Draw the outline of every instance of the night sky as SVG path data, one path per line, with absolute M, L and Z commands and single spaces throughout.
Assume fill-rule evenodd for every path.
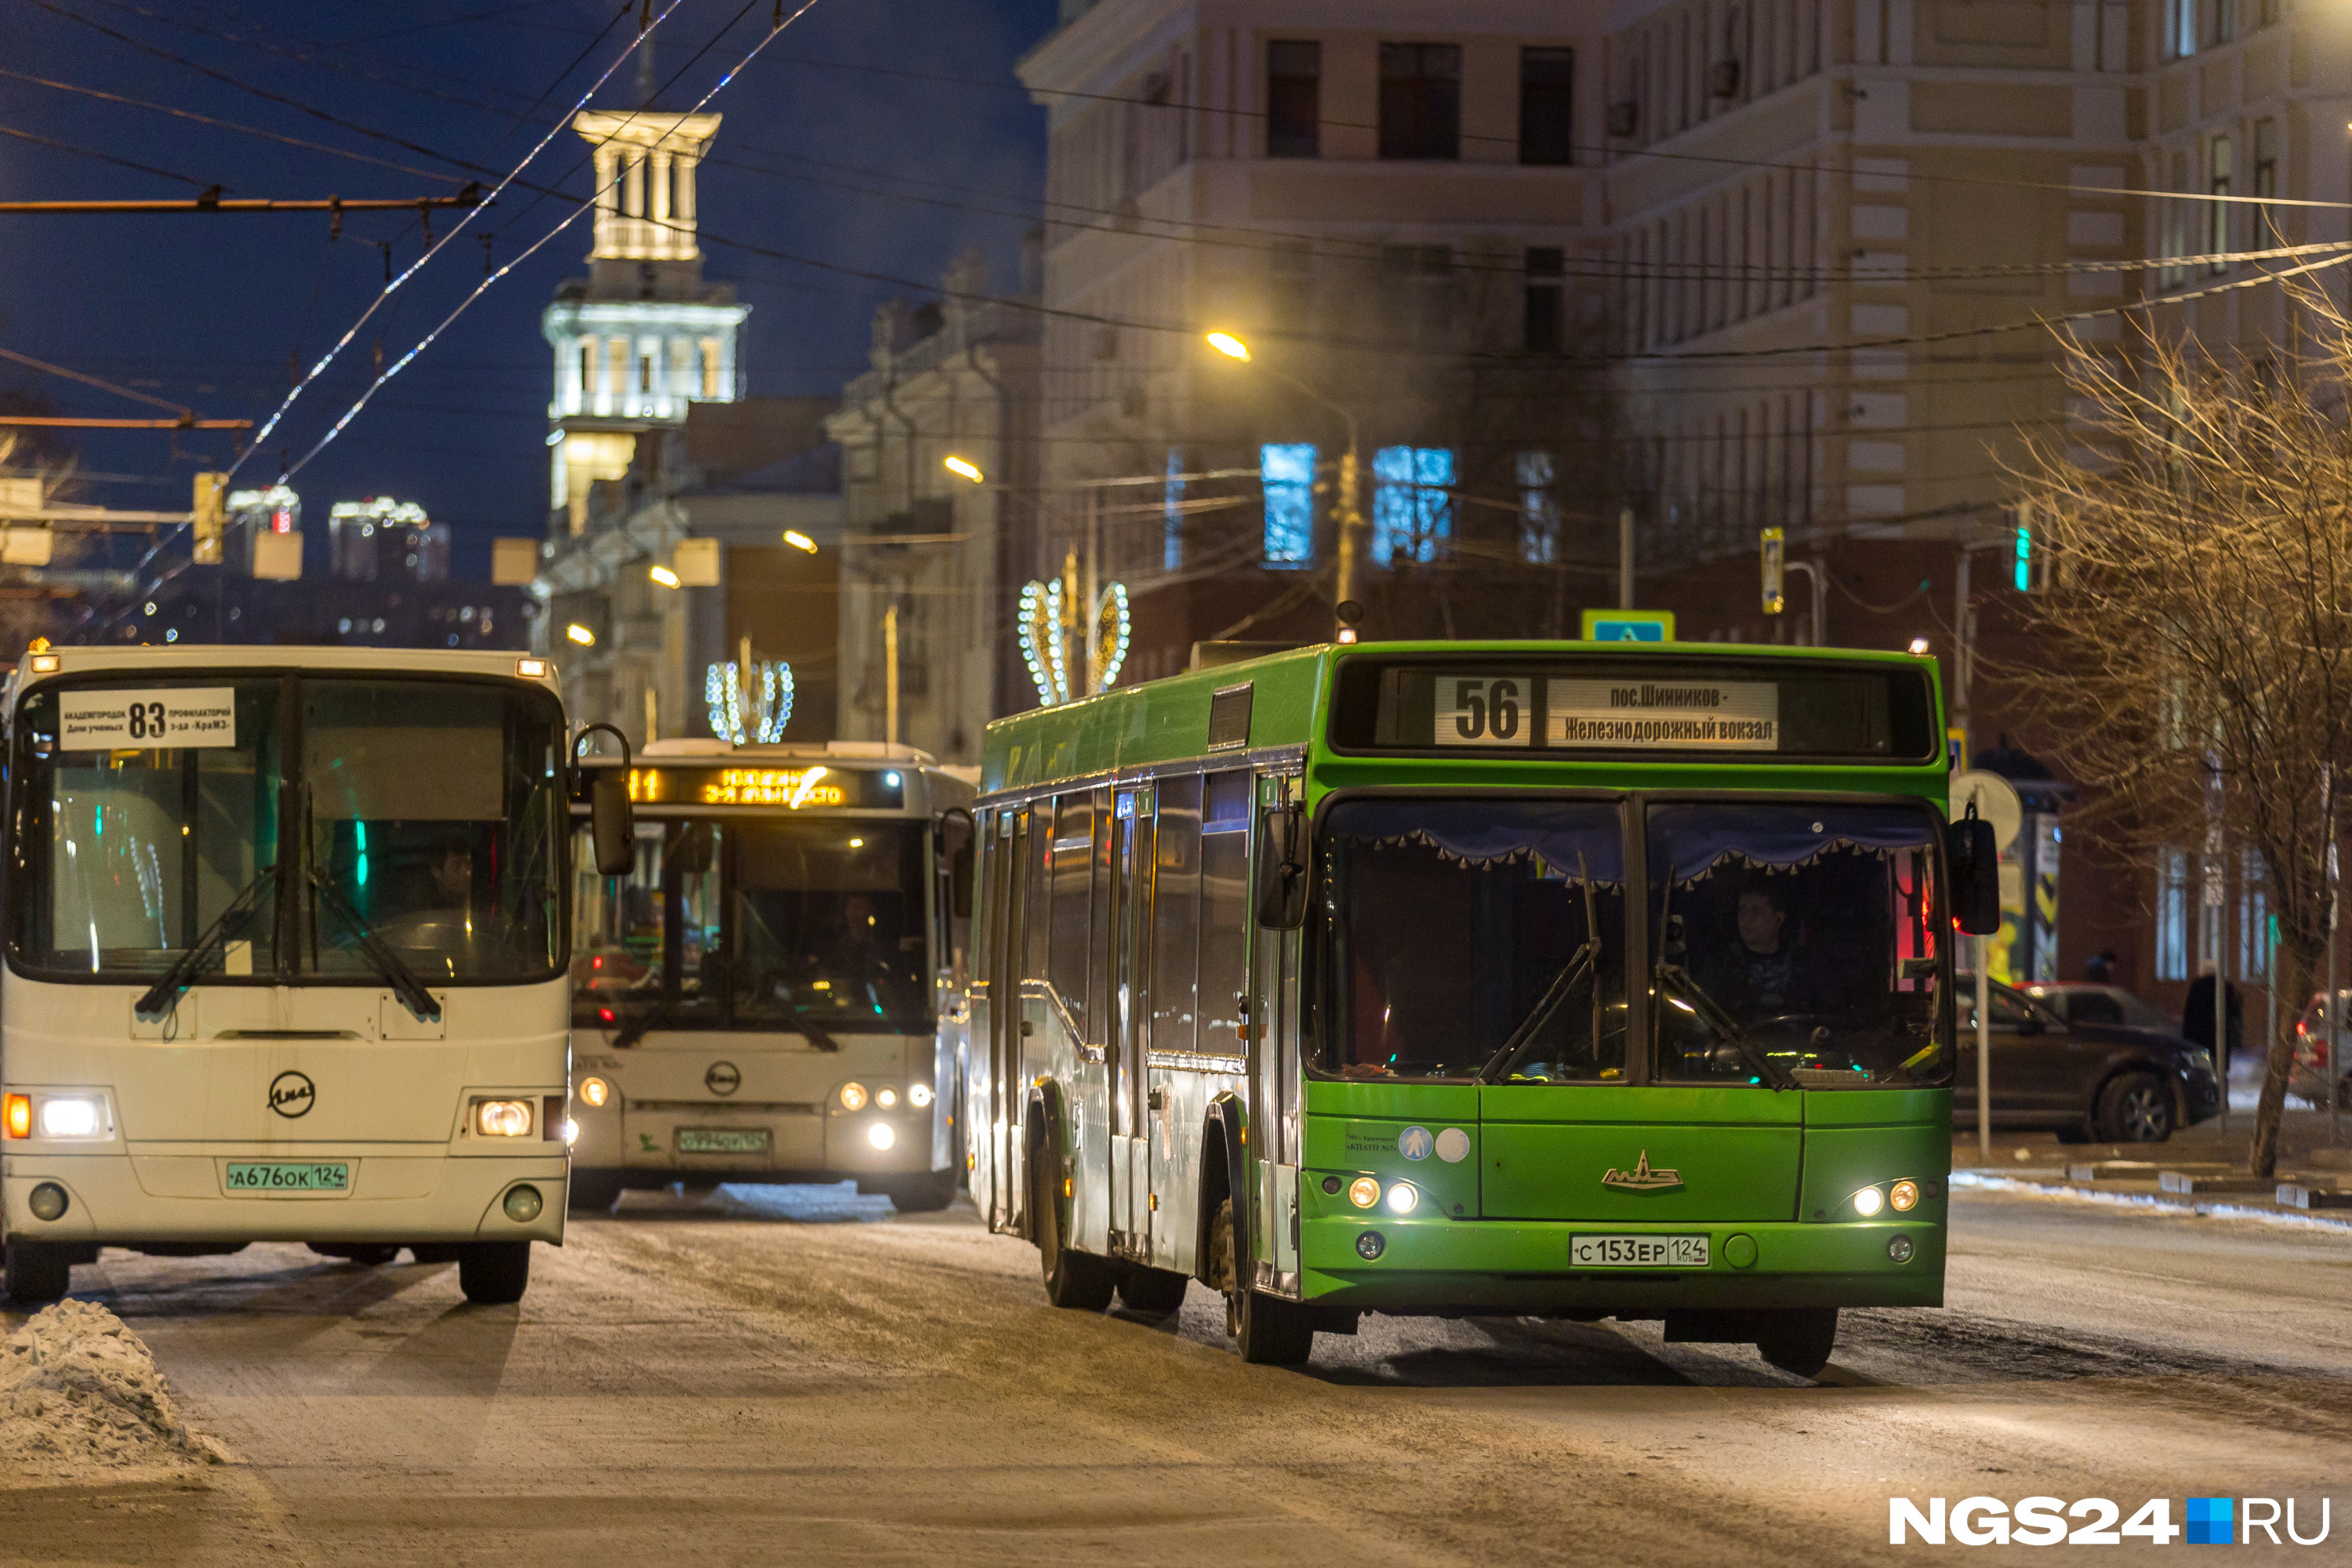
M 184 0 L 0 0 L 0 129 L 68 144 L 73 152 L 0 132 L 0 200 L 187 197 L 215 183 L 226 196 L 395 197 L 450 194 L 474 175 L 451 161 L 509 169 L 635 35 L 638 10 L 599 0 L 425 0 L 401 6 Z M 709 105 L 726 119 L 698 189 L 708 278 L 733 281 L 752 310 L 743 350 L 752 395 L 831 394 L 865 367 L 873 307 L 904 289 L 726 248 L 713 234 L 839 266 L 929 282 L 965 247 L 984 248 L 999 289 L 1017 284 L 1019 243 L 1042 187 L 1044 113 L 1017 89 L 1012 63 L 1052 28 L 1055 0 L 821 0 Z M 396 269 L 417 259 L 423 240 L 415 214 L 349 215 L 336 244 L 326 215 L 0 217 L 0 345 L 223 417 L 266 418 L 288 387 L 289 356 L 306 371 L 383 289 L 385 239 Z M 552 363 L 538 319 L 559 280 L 584 274 L 591 221 L 584 217 L 489 290 L 296 478 L 311 555 L 321 563 L 329 504 L 377 493 L 419 501 L 453 529 L 457 576 L 487 577 L 490 538 L 542 531 L 546 497 L 545 414 Z M 236 478 L 238 487 L 275 480 L 281 446 L 299 458 L 366 386 L 379 335 L 389 365 L 483 278 L 482 231 L 509 260 L 574 209 L 512 188 L 384 306 Z M 226 458 L 221 435 L 79 433 L 72 437 L 91 482 L 75 498 L 122 507 L 186 509 L 192 473 Z M 685 0 L 656 33 L 665 108 L 686 108 L 756 44 L 775 14 L 768 0 Z M 0 360 L 0 391 L 46 397 L 58 414 L 138 417 L 164 412 Z M 425 171 L 411 174 L 25 80 L 27 76 L 113 94 Z M 565 130 L 524 174 L 584 200 L 593 186 L 584 142 Z M 596 99 L 598 106 L 635 105 L 634 59 Z M 436 237 L 462 215 L 435 214 Z

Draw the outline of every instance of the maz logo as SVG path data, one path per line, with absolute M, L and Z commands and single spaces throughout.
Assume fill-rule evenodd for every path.
M 302 1072 L 290 1070 L 278 1074 L 268 1090 L 268 1108 L 280 1116 L 289 1119 L 297 1119 L 308 1113 L 315 1102 L 316 1091 L 314 1082 Z

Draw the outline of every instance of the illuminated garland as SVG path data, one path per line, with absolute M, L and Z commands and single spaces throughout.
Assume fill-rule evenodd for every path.
M 715 736 L 740 746 L 754 733 L 760 744 L 779 743 L 793 711 L 795 685 L 789 663 L 757 659 L 752 664 L 760 689 L 756 704 L 746 704 L 745 676 L 736 660 L 709 664 L 706 670 L 705 695 L 709 727 Z
M 1077 626 L 1061 580 L 1027 582 L 1020 594 L 1017 639 L 1042 706 L 1057 706 L 1074 700 L 1068 643 Z M 1128 591 L 1123 584 L 1113 582 L 1098 592 L 1094 604 L 1095 647 L 1086 668 L 1087 694 L 1103 691 L 1115 683 L 1131 645 L 1131 614 Z

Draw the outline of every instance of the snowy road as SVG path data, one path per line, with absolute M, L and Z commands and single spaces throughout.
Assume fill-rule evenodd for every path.
M 1797 1563 L 1886 1561 L 1889 1495 L 2170 1499 L 2197 1495 L 2297 1497 L 2306 1535 L 2319 1498 L 2333 1498 L 2335 1533 L 2311 1562 L 2352 1558 L 2352 1232 L 2134 1213 L 2064 1200 L 1982 1193 L 1959 1198 L 1947 1310 L 1851 1314 L 1824 1386 L 1800 1385 L 1737 1347 L 1664 1346 L 1654 1327 L 1368 1319 L 1358 1339 L 1323 1337 L 1304 1372 L 1244 1366 L 1223 1349 L 1221 1306 L 1202 1288 L 1165 1323 L 1056 1312 L 1043 1304 L 1029 1247 L 983 1232 L 969 1214 L 815 1224 L 677 1203 L 574 1224 L 566 1248 L 541 1248 L 521 1308 L 467 1308 L 449 1267 L 353 1268 L 280 1247 L 194 1261 L 110 1255 L 75 1280 L 147 1339 L 197 1426 L 220 1437 L 241 1461 L 185 1486 L 0 1491 L 0 1559 L 87 1563 L 860 1563 L 1011 1562 Z M 2148 1548 L 2130 1543 L 2092 1560 L 2136 1560 Z

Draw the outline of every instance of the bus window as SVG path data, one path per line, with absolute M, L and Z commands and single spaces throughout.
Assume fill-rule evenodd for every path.
M 1202 843 L 1202 893 L 1199 970 L 1200 1050 L 1206 1055 L 1247 1056 L 1239 1001 L 1247 988 L 1246 938 L 1253 913 L 1249 885 L 1251 774 L 1244 770 L 1209 774 L 1206 780 Z
M 1759 1053 L 1807 1089 L 1915 1087 L 1948 1080 L 1951 1057 L 1939 1019 L 1940 956 L 1936 950 L 1932 880 L 1937 823 L 1913 806 L 1722 804 L 1658 806 L 1648 819 L 1653 950 L 1657 961 L 1654 1079 L 1754 1080 L 1766 1075 Z
M 1197 1040 L 1197 978 L 1202 840 L 1201 805 L 1202 778 L 1194 773 L 1164 778 L 1159 784 L 1159 821 L 1156 853 L 1157 876 L 1152 914 L 1152 984 L 1150 1049 L 1160 1052 L 1192 1052 Z
M 1096 827 L 1092 795 L 1079 792 L 1061 798 L 1051 843 L 1050 981 L 1074 1022 L 1083 1030 L 1088 1026 L 1086 1011 L 1091 938 L 1091 889 Z
M 789 1030 L 804 1025 L 929 1033 L 933 1026 L 923 906 L 925 846 L 920 824 L 858 820 L 753 821 L 734 825 L 733 984 L 735 1027 Z
M 1479 1077 L 1507 1082 L 1623 1082 L 1626 1061 L 1621 817 L 1612 805 L 1393 799 L 1343 802 L 1329 810 L 1323 858 L 1326 900 L 1338 916 L 1328 929 L 1324 1069 L 1352 1079 Z

